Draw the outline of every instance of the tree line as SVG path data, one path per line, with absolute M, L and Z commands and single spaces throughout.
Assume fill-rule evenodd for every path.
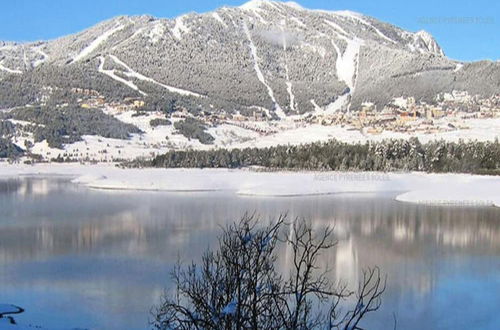
M 500 174 L 500 144 L 498 140 L 485 142 L 477 141 L 467 141 L 450 142 L 442 140 L 434 141 L 423 144 L 415 137 L 408 140 L 394 139 L 383 140 L 379 142 L 351 143 L 342 142 L 334 139 L 327 142 L 312 143 L 294 146 L 284 145 L 264 148 L 226 149 L 170 151 L 165 154 L 157 156 L 150 161 L 137 161 L 131 166 L 147 166 L 169 168 L 239 168 L 252 166 L 279 169 L 352 171 L 410 171 L 443 172 L 486 174 Z
M 76 105 L 69 105 L 65 107 L 38 106 L 32 107 L 18 108 L 6 113 L 0 114 L 0 119 L 12 119 L 26 121 L 32 123 L 32 125 L 26 125 L 23 129 L 32 133 L 35 142 L 40 142 L 46 139 L 49 146 L 53 148 L 62 148 L 64 144 L 70 144 L 81 140 L 83 135 L 98 135 L 106 138 L 125 139 L 130 138 L 131 134 L 137 134 L 142 132 L 136 126 L 122 122 L 114 117 L 106 114 L 98 109 L 83 109 Z M 12 127 L 9 128 L 7 121 L 3 121 L 2 127 L 2 131 L 12 130 Z
M 24 152 L 22 149 L 10 141 L 6 139 L 0 137 L 0 158 L 14 158 L 22 155 Z

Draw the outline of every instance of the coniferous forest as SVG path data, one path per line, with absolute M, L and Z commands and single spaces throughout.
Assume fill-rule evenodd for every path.
M 322 143 L 314 143 L 295 146 L 278 146 L 266 148 L 224 149 L 217 149 L 205 151 L 172 151 L 156 157 L 150 162 L 135 161 L 131 166 L 148 166 L 170 168 L 238 168 L 252 166 L 261 166 L 270 169 L 358 171 L 413 171 L 466 173 L 500 175 L 500 142 L 496 140 L 491 142 L 467 141 L 449 142 L 441 140 L 422 144 L 416 137 L 408 140 L 386 140 L 379 142 L 371 142 L 352 144 L 333 140 Z

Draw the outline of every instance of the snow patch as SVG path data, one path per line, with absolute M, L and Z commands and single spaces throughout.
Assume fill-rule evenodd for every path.
M 325 20 L 323 21 L 334 29 L 333 31 L 337 37 L 343 40 L 347 43 L 346 48 L 342 54 L 340 48 L 335 42 L 334 39 L 329 39 L 337 54 L 336 64 L 336 73 L 339 80 L 344 82 L 349 88 L 349 94 L 353 93 L 355 88 L 359 69 L 359 57 L 361 46 L 364 45 L 364 40 L 356 37 L 349 37 L 346 31 L 337 24 L 329 20 Z M 346 97 L 335 101 L 329 108 L 332 109 L 344 106 L 338 102 L 344 102 L 349 103 L 350 98 Z
M 299 10 L 304 10 L 304 7 L 303 7 L 299 4 L 297 2 L 291 1 L 285 1 L 287 2 L 283 2 L 283 4 L 294 9 Z
M 175 19 L 175 24 L 172 30 L 173 35 L 177 40 L 181 40 L 182 38 L 182 34 L 185 33 L 189 33 L 190 31 L 190 29 L 185 25 L 183 21 L 185 17 L 186 16 L 182 16 Z
M 165 27 L 161 22 L 156 24 L 155 24 L 153 28 L 151 30 L 148 35 L 150 39 L 150 41 L 154 44 L 158 43 L 164 35 L 165 33 Z
M 444 52 L 443 51 L 439 46 L 431 34 L 424 30 L 422 30 L 414 34 L 414 39 L 418 40 L 418 39 L 422 40 L 426 48 L 427 49 L 423 49 L 419 46 L 419 50 L 424 53 L 429 52 L 440 55 L 440 56 L 444 56 Z
M 259 13 L 260 9 L 261 11 L 263 6 L 267 4 L 267 5 L 271 5 L 273 4 L 268 1 L 260 0 L 252 0 L 240 6 L 239 8 L 250 12 L 258 18 L 263 24 L 267 24 L 268 23 Z
M 335 101 L 328 105 L 323 109 L 315 104 L 315 105 L 316 111 L 315 109 L 314 115 L 327 115 L 332 114 L 342 109 L 343 108 L 348 106 L 350 99 L 350 95 L 351 94 L 347 93 L 346 94 L 339 96 Z
M 453 72 L 457 72 L 461 70 L 463 68 L 464 64 L 462 63 L 458 63 L 457 62 L 456 67 L 453 71 Z
M 357 73 L 359 65 L 359 57 L 360 49 L 364 42 L 363 40 L 356 38 L 354 39 L 348 39 L 346 48 L 343 54 L 340 53 L 340 49 L 332 39 L 332 44 L 337 52 L 336 69 L 338 78 L 342 81 L 344 81 L 349 88 L 351 93 L 354 91 L 357 77 Z
M 296 110 L 295 105 L 295 97 L 293 93 L 292 87 L 292 83 L 289 81 L 286 82 L 287 87 L 288 95 L 289 93 L 290 107 L 292 111 L 294 111 Z M 288 76 L 287 79 L 289 79 Z
M 305 28 L 308 26 L 305 24 L 299 19 L 295 17 L 290 17 L 290 20 L 294 21 L 295 23 L 301 27 Z
M 408 104 L 407 98 L 403 97 L 396 97 L 398 98 L 394 98 L 392 102 L 393 104 L 402 108 L 406 108 Z
M 301 47 L 309 50 L 313 52 L 317 53 L 323 58 L 326 56 L 327 52 L 327 50 L 323 47 L 314 45 L 306 42 L 302 42 Z
M 212 15 L 212 17 L 216 20 L 222 25 L 226 28 L 228 27 L 226 23 L 225 23 L 221 17 L 217 12 L 213 12 Z
M 324 110 L 316 103 L 317 102 L 313 99 L 310 100 L 311 103 L 314 107 L 316 113 L 320 113 Z
M 262 0 L 250 0 L 239 7 L 239 8 L 247 10 L 257 10 L 262 8 L 268 1 Z
M 47 54 L 41 49 L 43 46 L 42 47 L 38 47 L 34 48 L 34 51 L 40 55 L 42 56 L 42 58 L 33 62 L 33 67 L 36 67 L 40 65 L 46 61 L 49 57 L 48 54 Z

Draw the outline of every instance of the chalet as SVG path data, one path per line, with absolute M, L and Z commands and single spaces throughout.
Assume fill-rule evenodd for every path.
M 237 113 L 232 115 L 232 120 L 237 121 L 246 121 L 247 119 L 248 118 L 244 116 L 239 113 Z
M 379 127 L 368 127 L 366 130 L 366 132 L 367 134 L 378 135 L 382 133 L 383 132 L 383 128 Z
M 173 118 L 185 118 L 189 117 L 189 113 L 187 109 L 185 108 L 180 108 L 179 110 L 175 111 L 172 115 Z
M 145 102 L 142 100 L 134 100 L 133 102 L 133 106 L 136 108 L 141 108 L 145 106 Z

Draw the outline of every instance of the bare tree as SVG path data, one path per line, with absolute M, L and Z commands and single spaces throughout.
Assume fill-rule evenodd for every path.
M 158 329 L 360 329 L 359 324 L 366 314 L 377 310 L 381 303 L 381 296 L 385 289 L 385 281 L 381 278 L 379 268 L 366 270 L 357 292 L 348 291 L 347 286 L 333 283 L 329 275 L 330 269 L 319 266 L 319 259 L 322 254 L 336 245 L 332 228 L 327 228 L 318 234 L 304 221 L 296 221 L 290 225 L 285 223 L 287 216 L 280 216 L 275 223 L 264 228 L 258 227 L 258 219 L 252 216 L 245 215 L 240 221 L 225 228 L 219 240 L 219 249 L 215 252 L 207 251 L 203 257 L 201 267 L 194 264 L 183 268 L 179 262 L 172 273 L 175 291 L 169 294 L 165 294 L 160 305 L 154 308 L 152 325 Z M 276 266 L 281 245 L 291 250 L 292 266 L 287 277 Z M 343 312 L 341 307 L 347 302 L 354 307 Z M 283 233 L 286 226 L 289 226 L 288 235 Z

